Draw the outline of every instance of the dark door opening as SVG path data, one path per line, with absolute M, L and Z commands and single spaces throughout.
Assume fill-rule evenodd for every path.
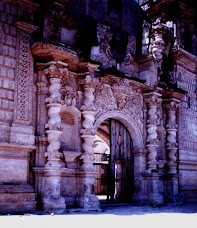
M 95 144 L 96 144 L 95 151 L 95 156 L 96 158 L 95 163 L 95 167 L 98 173 L 95 179 L 95 194 L 100 198 L 101 202 L 108 203 L 131 202 L 132 198 L 134 177 L 133 164 L 132 141 L 129 133 L 127 129 L 120 121 L 113 119 L 108 119 L 103 122 L 98 130 L 96 137 Z

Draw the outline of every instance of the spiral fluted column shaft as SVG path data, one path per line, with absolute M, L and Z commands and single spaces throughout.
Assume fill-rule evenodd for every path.
M 59 67 L 58 66 L 55 62 L 52 62 L 49 66 L 45 71 L 45 73 L 49 78 L 50 85 L 49 90 L 50 96 L 46 99 L 48 110 L 49 121 L 48 122 L 45 126 L 49 145 L 48 145 L 46 154 L 45 155 L 47 158 L 47 166 L 60 167 L 60 158 L 62 157 L 62 153 L 59 152 L 60 147 L 60 143 L 59 138 L 62 133 L 61 122 L 61 118 L 60 114 L 62 106 L 62 103 L 60 90 L 62 85 L 61 86 L 61 81 L 64 73 L 65 73 L 67 69 L 63 69 Z
M 176 113 L 178 108 L 179 102 L 179 101 L 173 98 L 172 99 L 166 100 L 166 104 L 165 106 L 167 110 L 167 123 L 166 127 L 167 137 L 167 141 L 166 145 L 168 164 L 168 172 L 171 174 L 176 174 L 177 172 L 177 166 L 176 164 L 177 158 L 176 156 L 178 148 L 177 138 L 176 140 L 177 134 Z
M 81 207 L 88 208 L 94 208 L 92 207 L 98 208 L 99 206 L 99 200 L 94 194 L 95 175 L 96 175 L 94 164 L 95 157 L 94 154 L 94 142 L 95 134 L 94 129 L 95 115 L 94 96 L 95 86 L 96 86 L 98 82 L 96 78 L 94 78 L 94 74 L 91 75 L 93 76 L 87 75 L 86 78 L 82 79 L 81 84 L 83 85 L 84 93 L 84 97 L 82 107 L 81 107 L 83 119 L 81 133 L 81 138 L 83 141 L 82 146 L 83 152 L 81 156 L 82 163 L 82 167 L 81 167 L 84 173 L 81 192 L 79 199 L 79 204 Z
M 158 121 L 157 109 L 161 102 L 161 99 L 159 98 L 161 95 L 155 92 L 153 92 L 144 95 L 146 99 L 146 102 L 148 106 L 148 110 L 147 129 L 147 144 L 146 146 L 148 151 L 147 164 L 147 170 L 148 172 L 155 171 L 157 168 L 157 163 L 158 165 L 157 158 L 157 149 L 158 147 L 157 130 L 159 122 Z
M 84 170 L 94 170 L 93 162 L 94 160 L 94 150 L 93 148 L 94 144 L 94 140 L 95 134 L 93 130 L 93 125 L 95 121 L 95 115 L 94 96 L 95 86 L 97 82 L 96 78 L 92 78 L 88 75 L 86 77 L 83 82 L 84 92 L 84 98 L 82 108 L 82 114 L 84 119 L 82 123 L 83 130 L 82 128 L 81 133 L 82 133 L 81 137 L 83 140 L 82 148 L 83 150 L 83 156 L 82 154 L 81 158 L 83 161 L 83 166 L 82 166 Z
M 94 88 L 91 88 L 87 86 L 84 86 L 84 97 L 83 104 L 85 107 L 85 109 L 94 110 L 94 102 L 93 104 L 94 100 L 94 94 L 93 94 L 95 90 Z

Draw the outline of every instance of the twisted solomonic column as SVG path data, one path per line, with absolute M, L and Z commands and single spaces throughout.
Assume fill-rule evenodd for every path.
M 158 97 L 162 96 L 160 94 L 155 92 L 150 92 L 152 93 L 145 94 L 146 100 L 147 105 L 148 103 L 148 111 L 147 130 L 147 147 L 146 145 L 148 152 L 147 170 L 150 174 L 151 171 L 155 171 L 157 168 L 157 163 L 158 165 L 157 158 L 157 152 L 158 142 L 157 135 L 158 137 L 157 130 L 159 122 L 157 112 L 157 108 L 161 103 L 161 98 Z
M 178 148 L 177 139 L 176 141 L 177 132 L 176 115 L 179 104 L 179 100 L 173 98 L 165 101 L 166 102 L 165 106 L 167 110 L 167 123 L 166 127 L 167 137 L 166 149 L 168 153 L 167 152 L 168 164 L 168 172 L 171 174 L 175 174 L 177 173 L 176 164 L 177 158 L 176 156 Z
M 82 134 L 81 137 L 83 140 L 82 148 L 84 152 L 83 153 L 81 157 L 83 161 L 83 169 L 86 170 L 94 170 L 93 161 L 94 163 L 94 147 L 93 149 L 94 144 L 94 140 L 95 134 L 93 130 L 93 125 L 95 121 L 95 112 L 94 99 L 94 95 L 95 87 L 97 83 L 97 79 L 93 78 L 92 79 L 90 75 L 87 75 L 85 79 L 82 83 L 84 88 L 84 97 L 82 109 L 82 113 L 84 120 L 83 119 L 82 125 L 83 129 L 81 131 Z
M 59 167 L 61 166 L 59 162 L 61 157 L 62 157 L 62 153 L 59 152 L 60 147 L 60 143 L 59 138 L 62 133 L 61 120 L 60 112 L 62 107 L 63 102 L 61 99 L 61 95 L 60 91 L 61 87 L 61 81 L 64 74 L 67 74 L 67 68 L 63 68 L 59 66 L 60 64 L 56 62 L 50 62 L 45 66 L 49 67 L 45 69 L 45 73 L 48 77 L 50 82 L 49 93 L 50 93 L 50 97 L 45 100 L 47 103 L 49 120 L 47 124 L 45 126 L 49 145 L 48 145 L 46 154 L 45 155 L 47 158 L 47 166 Z

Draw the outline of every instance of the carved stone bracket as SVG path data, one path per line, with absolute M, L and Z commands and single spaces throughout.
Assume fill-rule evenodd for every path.
M 177 173 L 176 166 L 177 166 L 176 163 L 177 159 L 176 156 L 178 148 L 178 144 L 176 138 L 177 134 L 177 130 L 176 115 L 179 105 L 179 100 L 172 98 L 168 100 L 165 100 L 165 106 L 167 113 L 167 122 L 166 126 L 167 138 L 166 149 L 168 153 L 167 155 L 168 161 L 168 172 L 171 174 L 175 174 Z
M 157 149 L 159 145 L 158 139 L 157 130 L 159 123 L 157 113 L 157 108 L 159 103 L 160 105 L 161 101 L 161 94 L 154 92 L 150 92 L 152 93 L 144 94 L 145 98 L 145 100 L 148 106 L 148 110 L 147 129 L 147 145 L 148 155 L 147 170 L 148 172 L 155 171 L 157 168 L 158 161 L 157 160 Z
M 46 76 L 48 76 L 50 83 L 49 91 L 50 95 L 45 101 L 47 102 L 49 120 L 47 124 L 45 126 L 48 140 L 49 144 L 47 148 L 47 153 L 46 151 L 45 155 L 47 158 L 47 166 L 60 167 L 61 165 L 59 161 L 63 154 L 59 152 L 60 147 L 60 143 L 59 138 L 62 133 L 61 120 L 61 116 L 60 114 L 62 106 L 64 102 L 61 99 L 61 95 L 60 91 L 61 87 L 61 81 L 64 76 L 68 71 L 65 63 L 55 62 L 49 62 L 46 66 L 45 72 Z

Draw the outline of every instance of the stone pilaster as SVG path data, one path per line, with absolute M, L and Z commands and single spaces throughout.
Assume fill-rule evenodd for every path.
M 83 84 L 84 92 L 84 98 L 82 108 L 82 115 L 84 119 L 82 123 L 81 137 L 83 141 L 82 146 L 83 152 L 81 156 L 82 162 L 82 169 L 84 173 L 81 177 L 82 182 L 81 185 L 82 189 L 80 193 L 81 196 L 79 200 L 79 205 L 84 208 L 98 208 L 99 206 L 99 202 L 98 198 L 94 195 L 94 190 L 95 172 L 95 168 L 93 164 L 95 158 L 94 157 L 94 140 L 95 134 L 93 130 L 93 126 L 95 119 L 94 93 L 95 87 L 97 83 L 97 80 L 89 75 L 87 75 L 85 79 L 81 82 Z
M 11 126 L 10 138 L 10 142 L 15 143 L 33 145 L 35 144 L 34 130 L 32 126 L 32 99 L 33 89 L 32 91 L 33 85 L 33 62 L 30 50 L 30 46 L 32 33 L 36 31 L 37 27 L 27 23 L 21 21 L 17 21 L 16 24 L 18 37 L 17 35 L 17 54 L 18 58 L 17 65 L 17 75 L 15 95 L 15 108 L 13 118 L 13 122 Z
M 161 94 L 155 92 L 151 92 L 151 93 L 144 94 L 146 102 L 148 106 L 148 110 L 147 129 L 147 144 L 146 146 L 148 151 L 147 166 L 147 170 L 150 174 L 151 172 L 152 171 L 156 171 L 158 162 L 157 159 L 157 149 L 159 145 L 158 146 L 157 130 L 159 122 L 158 121 L 157 108 L 158 106 L 161 102 Z
M 177 166 L 176 161 L 177 163 L 177 156 L 176 158 L 178 148 L 177 139 L 177 127 L 176 119 L 177 111 L 179 104 L 180 101 L 176 99 L 172 98 L 170 99 L 165 101 L 165 105 L 167 113 L 167 122 L 166 126 L 167 138 L 166 148 L 167 152 L 167 156 L 168 162 L 167 161 L 168 169 L 168 173 L 171 174 L 176 174 L 177 172 Z

